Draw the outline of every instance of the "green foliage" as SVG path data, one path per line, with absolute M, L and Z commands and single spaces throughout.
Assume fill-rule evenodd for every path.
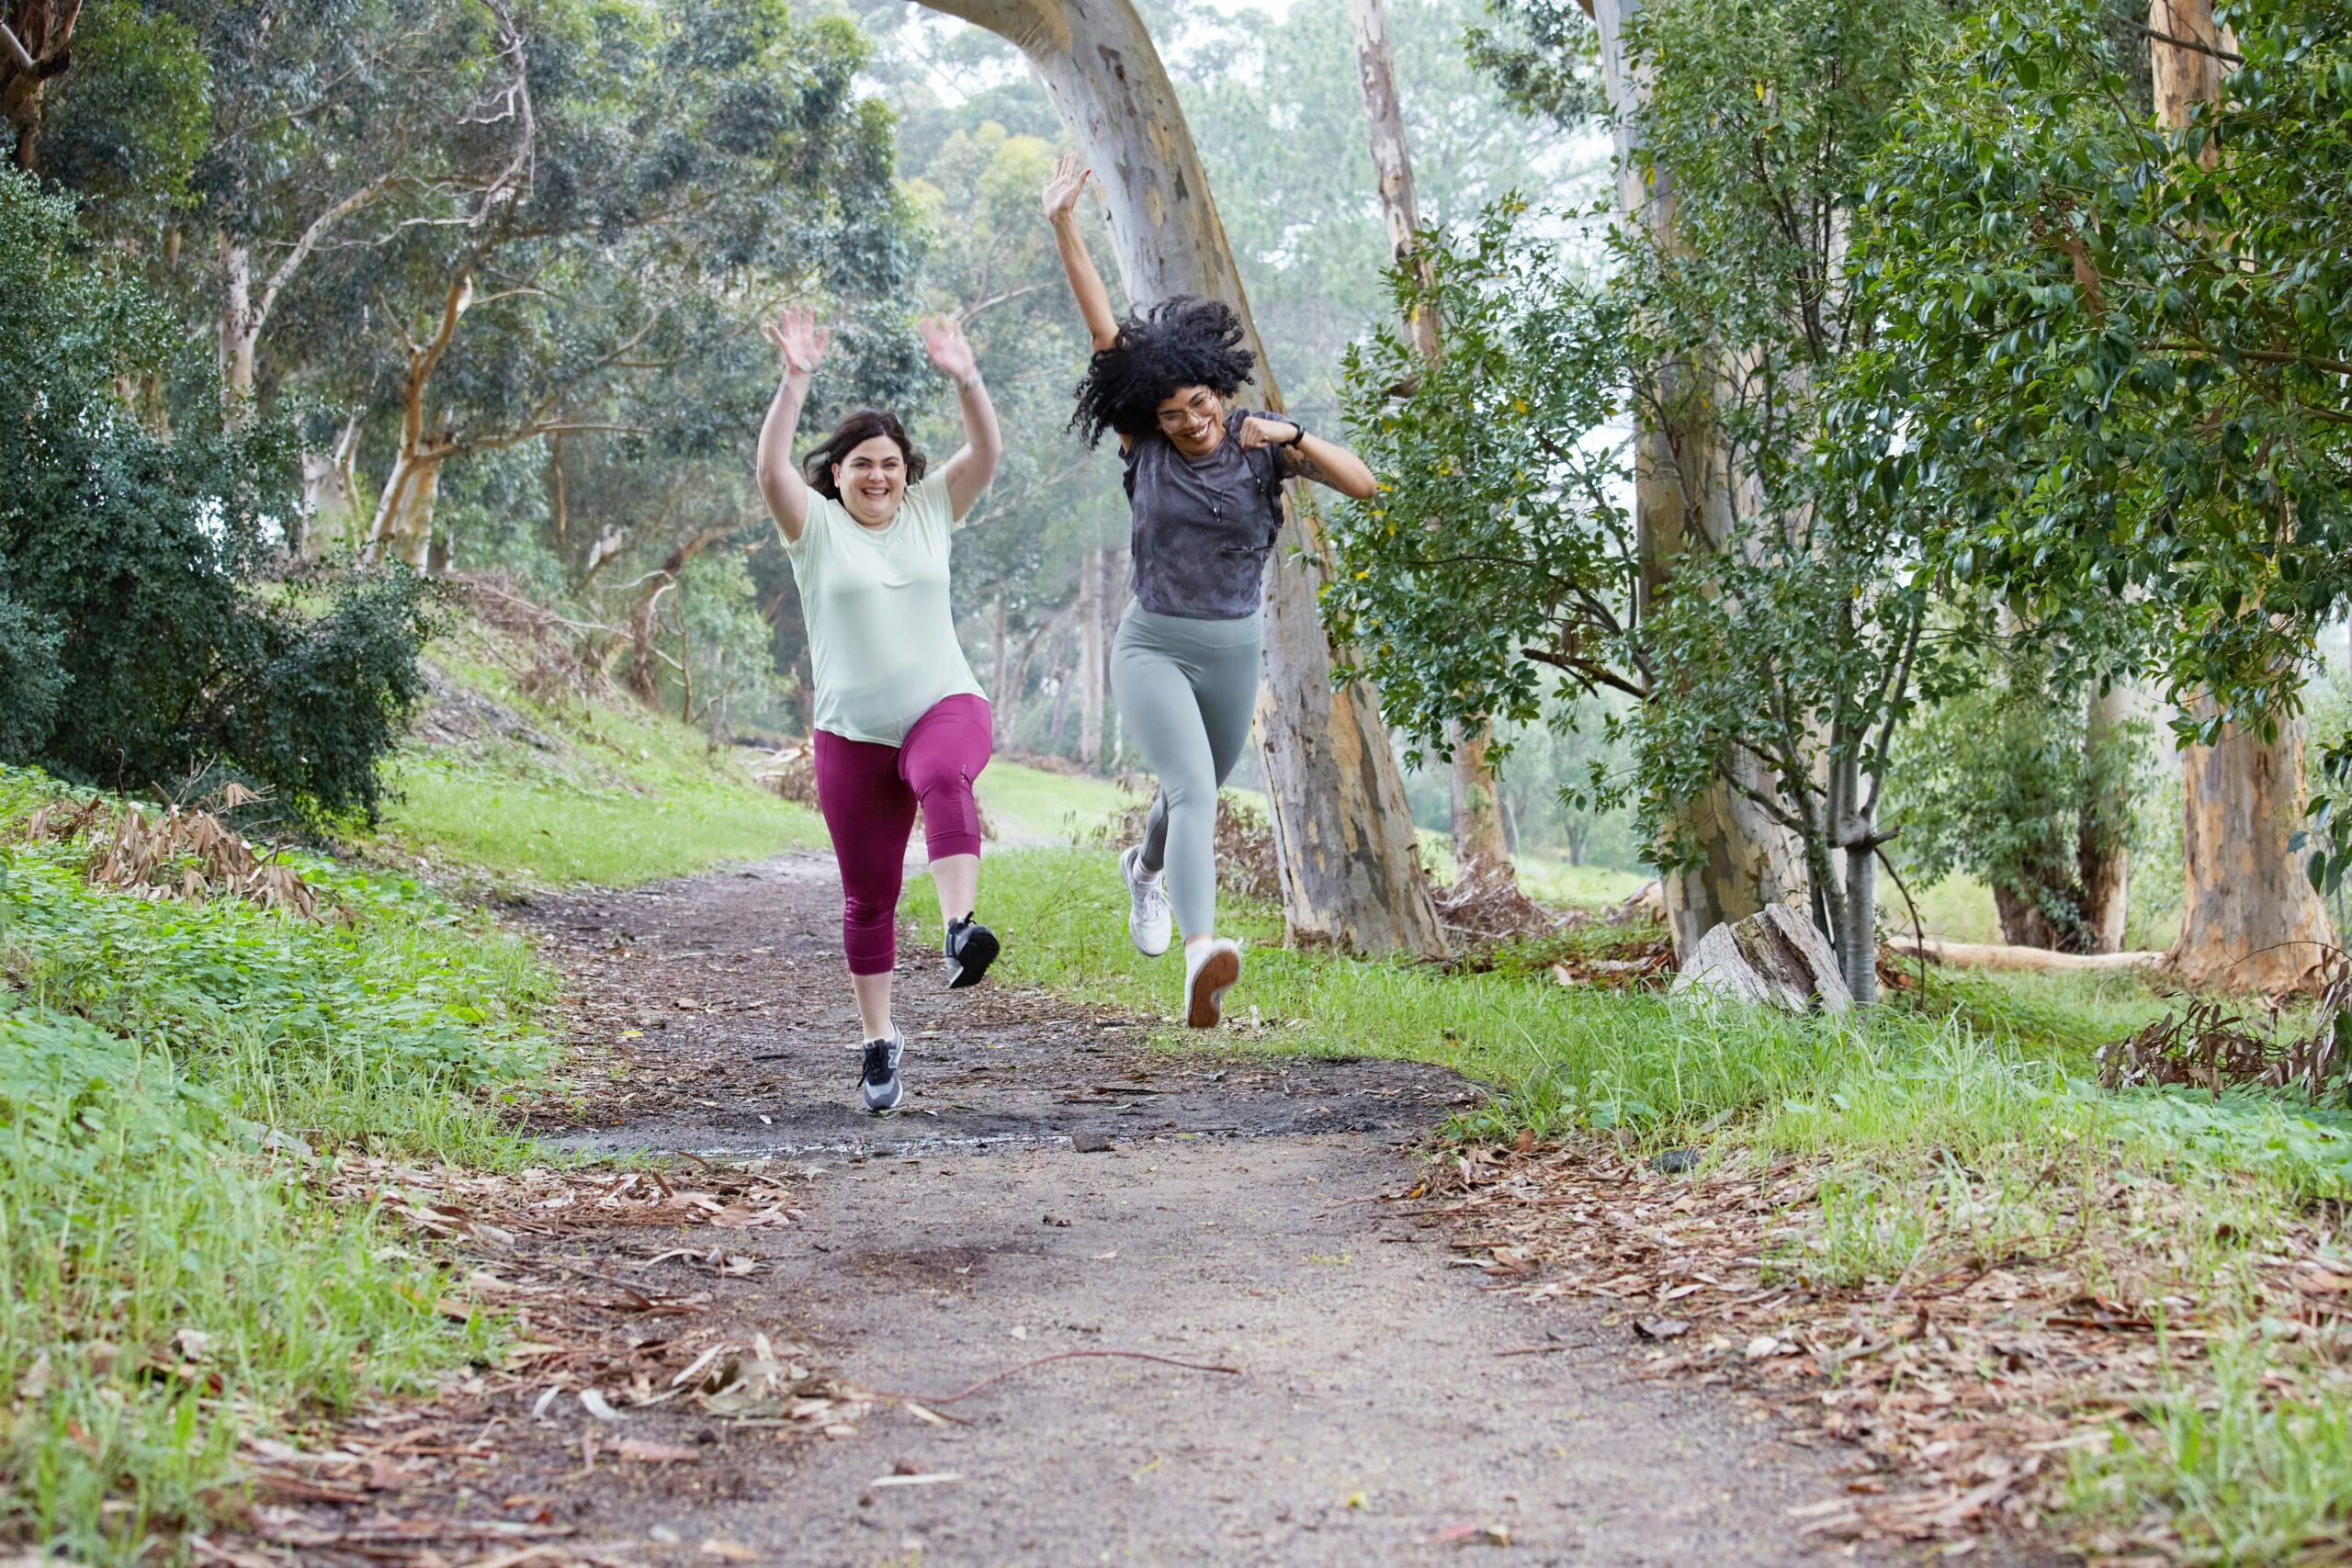
M 1524 111 L 1547 118 L 1569 130 L 1608 112 L 1599 58 L 1599 36 L 1589 13 L 1573 0 L 1491 0 L 1487 9 L 1496 25 L 1469 27 L 1463 40 L 1469 62 L 1495 81 L 1510 101 Z
M 424 619 L 421 586 L 401 575 L 333 585 L 326 611 L 313 617 L 255 582 L 276 556 L 277 515 L 291 505 L 286 430 L 273 424 L 233 428 L 214 410 L 187 419 L 165 439 L 123 407 L 116 385 L 156 371 L 167 358 L 169 324 L 156 302 L 85 245 L 70 206 L 12 171 L 0 174 L 0 285 L 17 318 L 0 350 L 0 468 L 16 478 L 0 503 L 0 616 L 20 631 L 0 665 L 10 713 L 0 760 L 31 761 L 109 787 L 152 789 L 223 762 L 306 811 L 372 810 L 379 795 L 374 768 L 421 689 L 413 662 Z
M 39 142 L 41 175 L 102 205 L 107 228 L 130 229 L 164 220 L 190 202 L 189 183 L 209 143 L 212 114 L 210 69 L 197 32 L 179 17 L 132 0 L 97 0 L 82 7 L 72 39 L 72 63 L 46 113 Z
M 1985 671 L 1990 678 L 1951 694 L 1914 726 L 1901 747 L 1902 837 L 1899 857 L 1913 878 L 1924 885 L 1960 872 L 1983 879 L 2037 912 L 2068 951 L 2091 951 L 2082 885 L 2083 868 L 2092 859 L 2142 848 L 2140 824 L 2129 807 L 2148 758 L 2147 726 L 2138 722 L 2090 742 L 2081 692 L 2051 688 L 2047 671 L 2028 656 Z
M 1859 474 L 1931 497 L 1928 544 L 1958 574 L 2002 592 L 2032 621 L 2055 624 L 2131 593 L 2159 625 L 2177 690 L 2205 686 L 2219 699 L 2202 729 L 2290 703 L 2299 660 L 2344 592 L 2352 434 L 2341 390 L 2352 328 L 2352 214 L 2342 197 L 2342 171 L 2352 159 L 2352 24 L 2341 6 L 2297 0 L 2224 1 L 2215 15 L 2239 39 L 2217 107 L 2202 105 L 2178 132 L 2152 123 L 2094 7 L 2059 4 L 1996 12 L 1977 22 L 1903 115 L 1855 225 L 1861 299 L 1886 333 L 1855 378 L 1855 397 L 1875 408 L 1879 440 L 1855 440 Z
M 1593 776 L 1588 793 L 1605 800 L 1634 794 L 1666 864 L 1688 865 L 1700 854 L 1686 807 L 1706 790 L 1730 787 L 1788 828 L 1804 846 L 1815 920 L 1839 942 L 1857 995 L 1871 994 L 1871 852 L 1887 837 L 1875 818 L 1893 735 L 1945 664 L 1952 639 L 1927 635 L 1938 579 L 1909 570 L 1904 521 L 1877 491 L 1857 490 L 1827 465 L 1839 437 L 1823 429 L 1819 392 L 1873 331 L 1841 267 L 1840 224 L 1863 194 L 1864 168 L 1942 18 L 1923 0 L 1761 0 L 1730 6 L 1673 0 L 1638 11 L 1624 43 L 1648 98 L 1633 118 L 1629 176 L 1673 197 L 1671 228 L 1621 222 L 1611 236 L 1616 272 L 1598 285 L 1576 277 L 1522 229 L 1523 207 L 1503 203 L 1468 240 L 1428 236 L 1429 280 L 1392 274 L 1401 308 L 1437 315 L 1440 361 L 1423 368 L 1402 332 L 1386 331 L 1350 363 L 1351 416 L 1390 489 L 1333 530 L 1343 570 L 1324 601 L 1328 618 L 1418 736 L 1439 743 L 1448 718 L 1533 719 L 1544 664 L 1568 696 L 1609 687 L 1636 698 L 1634 780 Z M 1645 432 L 1654 495 L 1641 537 L 1618 505 L 1625 468 L 1594 434 L 1629 418 Z M 1833 888 L 1833 854 L 1844 851 L 1846 887 Z
M 0 847 L 0 956 L 10 980 L 0 1010 L 0 1381 L 18 1393 L 16 1416 L 0 1436 L 0 1504 L 11 1533 L 58 1543 L 82 1562 L 145 1562 L 157 1532 L 203 1524 L 234 1478 L 240 1439 L 380 1392 L 413 1388 L 487 1348 L 487 1325 L 450 1325 L 433 1306 L 447 1287 L 440 1269 L 372 1219 L 331 1206 L 298 1144 L 481 1161 L 512 1158 L 487 1092 L 544 1066 L 549 1051 L 535 1022 L 553 990 L 521 942 L 411 884 L 356 875 L 314 856 L 291 858 L 352 923 L 315 925 L 232 901 L 190 905 L 92 887 L 77 871 L 87 846 Z M 0 838 L 56 787 L 40 775 L 0 769 Z
M 1449 720 L 1472 716 L 1528 724 L 1543 716 L 1547 668 L 1554 689 L 1573 697 L 1603 686 L 1645 694 L 1644 653 L 1632 635 L 1637 575 L 1632 522 L 1619 502 L 1622 454 L 1590 436 L 1622 411 L 1625 306 L 1607 289 L 1587 283 L 1546 244 L 1520 231 L 1528 209 L 1514 197 L 1489 210 L 1475 231 L 1456 243 L 1428 235 L 1426 281 L 1402 270 L 1390 274 L 1399 314 L 1432 310 L 1442 325 L 1442 355 L 1428 365 L 1402 328 L 1385 322 L 1346 356 L 1348 415 L 1360 451 L 1381 479 L 1374 501 L 1336 509 L 1327 524 L 1339 567 L 1322 598 L 1327 625 L 1359 660 L 1344 673 L 1368 675 L 1381 687 L 1385 716 L 1442 754 Z

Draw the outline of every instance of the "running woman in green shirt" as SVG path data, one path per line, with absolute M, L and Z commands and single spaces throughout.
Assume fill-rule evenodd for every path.
M 817 789 L 844 888 L 843 943 L 865 1036 L 860 1089 L 866 1107 L 878 1113 L 899 1104 L 904 1042 L 890 1015 L 896 917 L 906 847 L 919 805 L 944 926 L 950 987 L 975 985 L 999 953 L 998 938 L 975 918 L 981 837 L 971 785 L 990 756 L 990 710 L 956 637 L 949 596 L 950 534 L 989 484 L 1001 455 L 1001 437 L 972 351 L 957 324 L 944 317 L 919 323 L 931 363 L 957 387 L 967 441 L 934 477 L 894 415 L 870 408 L 851 412 L 797 468 L 790 457 L 795 427 L 831 336 L 806 309 L 786 309 L 765 331 L 786 367 L 759 437 L 756 475 L 795 575 L 809 639 L 814 693 L 812 747 Z

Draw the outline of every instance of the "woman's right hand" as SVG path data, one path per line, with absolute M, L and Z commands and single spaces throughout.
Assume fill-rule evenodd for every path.
M 819 367 L 830 344 L 830 330 L 818 323 L 812 310 L 805 307 L 783 306 L 774 321 L 763 325 L 763 335 L 777 348 L 789 372 L 799 372 L 812 376 Z
M 1071 214 L 1091 174 L 1091 169 L 1080 169 L 1077 154 L 1062 154 L 1044 183 L 1043 200 L 1046 213 L 1049 220 L 1056 220 Z

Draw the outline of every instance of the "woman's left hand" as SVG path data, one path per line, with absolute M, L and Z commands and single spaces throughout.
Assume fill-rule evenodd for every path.
M 960 387 L 967 386 L 978 378 L 976 356 L 958 322 L 946 315 L 922 318 L 917 324 L 931 361 L 939 371 Z
M 1275 418 L 1253 415 L 1244 421 L 1239 436 L 1240 446 L 1245 451 L 1269 446 L 1287 446 L 1296 438 L 1301 428 L 1290 422 Z

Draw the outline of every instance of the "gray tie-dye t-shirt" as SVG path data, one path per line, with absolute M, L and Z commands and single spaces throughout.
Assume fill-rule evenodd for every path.
M 1125 454 L 1125 481 L 1132 513 L 1132 586 L 1137 604 L 1152 613 L 1193 619 L 1238 620 L 1258 613 L 1264 568 L 1283 523 L 1283 466 L 1276 447 L 1244 452 L 1238 440 L 1242 423 L 1257 411 L 1229 410 L 1225 438 L 1207 457 L 1190 460 L 1156 429 L 1136 436 Z

